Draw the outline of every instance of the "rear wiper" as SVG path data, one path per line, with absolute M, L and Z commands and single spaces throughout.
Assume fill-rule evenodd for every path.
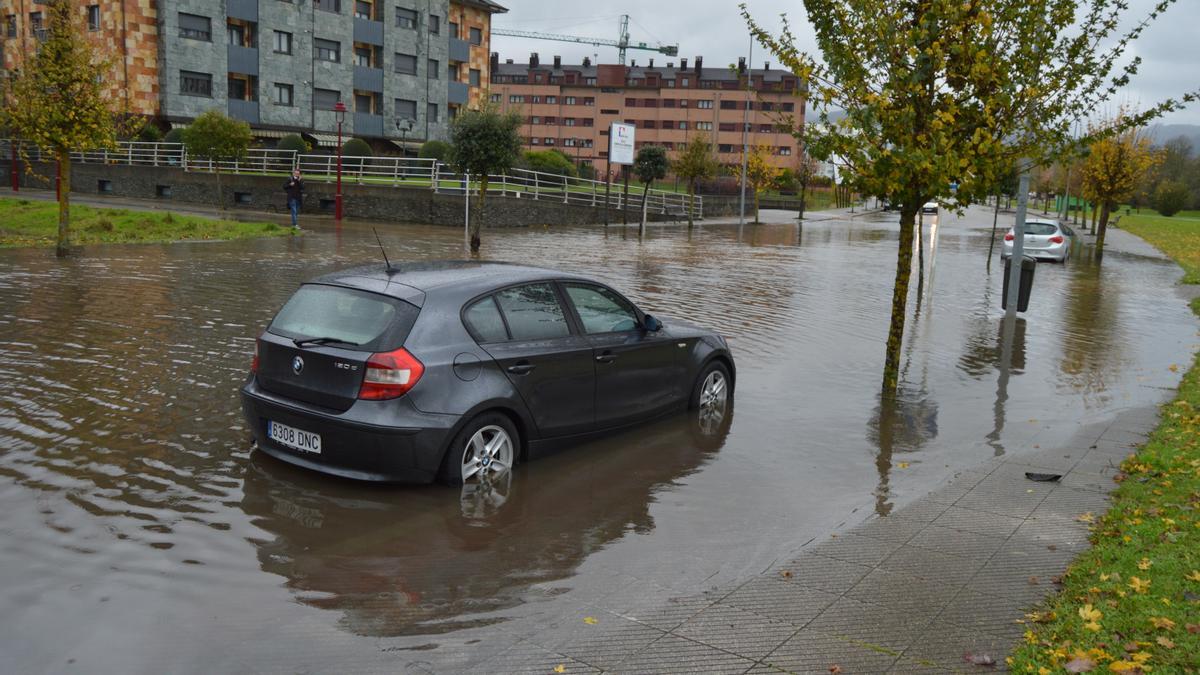
M 321 345 L 334 343 L 355 346 L 359 346 L 362 344 L 331 337 L 315 337 L 303 339 L 293 339 L 294 344 L 298 347 L 302 347 L 306 345 Z

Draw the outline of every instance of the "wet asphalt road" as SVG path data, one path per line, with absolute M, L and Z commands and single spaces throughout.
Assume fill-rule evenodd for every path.
M 989 214 L 980 209 L 961 219 L 945 216 L 928 235 L 926 281 L 912 296 L 899 409 L 884 413 L 878 400 L 897 237 L 894 213 L 787 225 L 652 228 L 644 242 L 620 227 L 489 232 L 483 257 L 583 271 L 614 285 L 668 324 L 673 316 L 718 328 L 730 339 L 740 375 L 732 425 L 716 438 L 700 436 L 682 416 L 520 467 L 510 480 L 487 492 L 363 485 L 311 474 L 250 452 L 235 393 L 248 368 L 254 337 L 299 282 L 318 273 L 379 258 L 374 239 L 362 224 L 311 231 L 299 240 L 102 247 L 63 263 L 41 250 L 0 250 L 0 672 L 451 671 L 463 654 L 504 644 L 511 620 L 586 602 L 593 590 L 637 580 L 684 592 L 748 577 L 809 540 L 898 506 L 988 458 L 1066 444 L 1079 427 L 1164 400 L 1195 345 L 1196 321 L 1174 289 L 1179 270 L 1136 241 L 1115 247 L 1097 267 L 1082 246 L 1067 265 L 1039 265 L 1032 307 L 1016 328 L 1012 369 L 1000 377 L 1000 265 L 985 271 Z M 461 257 L 461 231 L 382 225 L 391 259 Z

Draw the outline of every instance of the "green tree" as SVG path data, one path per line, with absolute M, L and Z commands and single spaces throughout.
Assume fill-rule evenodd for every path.
M 168 143 L 183 143 L 183 132 L 186 127 L 175 127 L 166 133 L 163 138 L 163 142 Z
M 530 170 L 568 177 L 577 177 L 577 170 L 571 159 L 560 151 L 551 149 L 540 151 L 525 151 L 522 156 L 523 164 Z
M 430 140 L 422 144 L 418 154 L 419 158 L 426 159 L 434 159 L 444 162 L 448 160 L 451 150 L 450 144 L 439 140 Z
M 762 192 L 773 185 L 780 173 L 780 169 L 771 162 L 771 150 L 769 146 L 761 144 L 752 147 L 747 162 L 747 169 L 746 176 L 747 182 L 753 193 L 754 203 L 754 223 L 760 223 L 759 210 L 760 196 Z
M 307 142 L 298 134 L 288 134 L 279 139 L 276 145 L 276 149 L 281 150 L 290 150 L 300 154 L 309 152 L 311 148 Z
M 252 139 L 250 127 L 246 122 L 232 119 L 217 109 L 211 109 L 199 115 L 182 133 L 182 141 L 189 156 L 201 157 L 211 161 L 216 174 L 216 197 L 219 208 L 224 211 L 225 205 L 222 199 L 221 178 L 221 162 L 235 161 L 244 157 Z
M 713 154 L 711 145 L 700 136 L 695 136 L 685 147 L 672 164 L 672 170 L 677 177 L 685 181 L 688 195 L 688 226 L 690 230 L 694 225 L 694 213 L 695 195 L 698 181 L 711 179 L 718 173 L 719 165 Z
M 71 149 L 116 148 L 118 137 L 126 135 L 120 111 L 114 109 L 105 91 L 111 63 L 97 57 L 94 48 L 84 39 L 81 27 L 82 16 L 73 10 L 69 0 L 50 0 L 46 6 L 46 37 L 37 50 L 27 55 L 24 69 L 10 71 L 4 94 L 4 106 L 0 114 L 3 124 L 32 145 L 50 152 L 55 158 L 59 170 L 57 253 L 59 257 L 68 256 L 70 245 Z M 20 144 L 22 159 L 28 164 L 25 144 Z
M 670 167 L 670 163 L 665 150 L 662 146 L 654 145 L 647 145 L 640 149 L 636 155 L 633 168 L 636 176 L 644 185 L 642 204 L 642 211 L 639 229 L 639 236 L 644 235 L 647 217 L 647 206 L 648 192 L 653 182 L 665 178 Z
M 1183 210 L 1190 200 L 1191 196 L 1186 185 L 1177 181 L 1167 180 L 1161 182 L 1154 194 L 1153 207 L 1162 215 L 1168 217 L 1172 216 Z
M 1116 135 L 1102 137 L 1091 145 L 1082 169 L 1084 192 L 1092 196 L 1100 209 L 1094 258 L 1101 260 L 1103 256 L 1106 229 L 1110 214 L 1122 201 L 1132 196 L 1138 184 L 1159 160 L 1160 154 L 1154 151 L 1144 131 L 1135 128 L 1125 130 Z M 1101 126 L 1122 126 L 1123 113 L 1119 113 L 1114 119 L 1104 122 Z
M 163 139 L 163 132 L 158 126 L 152 123 L 145 123 L 137 133 L 137 139 L 142 142 L 161 142 Z
M 835 155 L 863 193 L 895 196 L 900 206 L 900 230 L 883 380 L 884 394 L 894 396 L 898 383 L 917 213 L 923 203 L 943 193 L 950 181 L 959 181 L 958 204 L 962 207 L 982 197 L 1014 159 L 1027 158 L 1037 164 L 1053 160 L 1069 142 L 1072 124 L 1108 104 L 1136 73 L 1141 59 L 1124 59 L 1125 51 L 1174 0 L 1159 0 L 1144 21 L 1124 21 L 1128 3 L 1111 0 L 910 0 L 802 0 L 806 15 L 814 30 L 820 58 L 800 51 L 787 18 L 778 37 L 765 30 L 740 6 L 754 36 L 806 85 L 808 97 L 818 108 L 819 131 L 810 146 L 811 154 L 824 161 Z M 1194 90 L 1177 99 L 1166 100 L 1123 122 L 1131 129 L 1198 98 Z M 834 109 L 844 110 L 844 116 L 830 116 Z
M 371 147 L 365 140 L 358 138 L 351 138 L 344 143 L 342 147 L 343 156 L 350 157 L 367 157 L 374 156 Z
M 486 105 L 481 108 L 460 113 L 455 119 L 451 128 L 452 150 L 450 154 L 450 163 L 456 170 L 474 174 L 480 182 L 479 198 L 475 201 L 477 213 L 470 223 L 470 247 L 472 252 L 477 252 L 481 246 L 480 233 L 488 184 L 488 174 L 508 171 L 521 153 L 520 129 L 524 121 L 521 115 L 515 112 L 501 114 L 494 105 Z

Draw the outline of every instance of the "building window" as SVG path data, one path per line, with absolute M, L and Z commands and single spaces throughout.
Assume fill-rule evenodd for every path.
M 374 4 L 368 0 L 355 0 L 355 7 L 354 14 L 355 18 L 365 20 L 376 20 Z
M 316 9 L 328 12 L 336 13 L 340 13 L 340 0 L 313 0 L 313 7 Z
M 257 101 L 257 78 L 253 76 L 240 74 L 230 73 L 227 80 L 227 96 L 230 100 Z
M 501 103 L 501 95 L 492 93 L 489 97 L 490 102 L 495 103 Z
M 718 126 L 718 130 L 722 132 L 729 132 L 736 131 L 738 125 L 734 123 L 721 122 Z
M 524 103 L 524 95 L 510 95 L 509 99 L 509 103 L 517 104 L 518 103 Z
M 713 127 L 712 122 L 697 122 L 695 128 L 698 130 L 706 130 L 711 131 Z
M 557 104 L 557 97 L 555 96 L 546 96 L 545 101 L 548 104 Z
M 287 32 L 279 31 L 274 31 L 274 52 L 282 54 L 292 54 L 292 34 Z
M 341 99 L 341 95 L 340 91 L 323 89 L 313 89 L 313 108 L 319 110 L 332 110 Z
M 576 122 L 575 118 L 563 118 L 563 125 L 566 126 L 572 127 L 576 126 Z
M 594 86 L 597 84 L 597 77 L 585 77 L 585 85 Z
M 180 91 L 181 95 L 208 97 L 212 97 L 212 78 L 211 74 L 180 70 Z
M 643 129 L 656 129 L 657 125 L 655 120 L 643 120 Z
M 87 23 L 89 31 L 96 31 L 100 30 L 100 6 L 97 4 L 87 6 Z
M 429 79 L 433 79 L 435 80 L 440 79 L 440 62 L 435 59 L 429 59 L 427 65 L 427 74 Z
M 720 109 L 725 110 L 733 110 L 738 108 L 738 101 L 728 100 L 724 100 L 720 102 Z
M 353 45 L 353 57 L 354 65 L 368 68 L 372 67 L 372 50 L 369 46 L 358 44 Z
M 662 129 L 668 130 L 675 128 L 675 122 L 672 120 L 662 120 Z
M 396 73 L 411 75 L 417 75 L 417 56 L 412 55 L 397 53 L 394 56 L 394 69 Z
M 530 99 L 533 104 L 539 104 L 542 102 L 541 97 L 542 96 L 534 95 Z
M 718 144 L 718 153 L 733 153 L 733 148 L 732 144 Z
M 340 42 L 321 39 L 314 39 L 313 46 L 314 60 L 319 60 L 333 62 L 340 62 Z
M 236 19 L 227 19 L 227 44 L 250 48 L 257 48 L 256 31 L 256 24 Z
M 416 30 L 418 23 L 418 13 L 414 10 L 396 7 L 396 23 L 397 27 Z
M 17 35 L 17 20 L 15 14 L 11 14 L 6 16 L 6 36 L 10 38 L 15 38 Z
M 428 15 L 428 23 L 429 33 L 434 34 L 440 34 L 441 17 L 437 15 Z
M 700 109 L 713 109 L 713 100 L 698 100 L 696 107 Z
M 472 27 L 469 30 L 469 42 L 473 45 L 478 46 L 482 45 L 482 32 L 480 28 Z
M 479 87 L 481 82 L 481 71 L 478 69 L 469 69 L 469 85 L 475 87 Z
M 438 122 L 438 105 L 435 103 L 427 103 L 427 122 L 434 123 Z
M 447 72 L 449 81 L 454 82 L 459 82 L 459 66 L 456 64 L 449 64 L 447 68 Z
M 395 111 L 395 116 L 402 119 L 417 119 L 417 101 L 405 99 L 394 99 Z
M 544 145 L 551 146 L 555 145 L 556 141 L 555 139 L 550 137 L 546 137 L 544 140 Z
M 544 118 L 544 123 L 547 125 L 557 125 L 557 117 L 549 116 Z
M 274 104 L 284 106 L 294 106 L 294 95 L 293 84 L 275 83 L 274 88 Z
M 584 118 L 582 121 L 582 126 L 587 127 L 592 127 L 594 122 L 592 118 Z
M 678 124 L 678 128 L 681 130 L 687 130 L 689 127 L 689 123 L 686 121 L 679 121 Z
M 790 156 L 792 153 L 790 147 L 779 147 L 779 155 L 784 156 Z
M 211 42 L 211 20 L 207 17 L 184 13 L 180 12 L 178 16 L 179 23 L 180 37 Z
M 592 97 L 587 97 L 585 98 L 584 99 L 584 105 L 587 106 L 594 106 L 596 100 Z
M 460 37 L 460 28 L 458 22 L 449 22 L 449 37 L 457 39 Z
M 576 97 L 572 96 L 568 96 L 564 98 L 564 105 L 576 105 Z
M 42 12 L 31 12 L 29 15 L 30 31 L 31 35 L 35 35 L 44 29 Z
M 794 112 L 794 103 L 788 102 L 782 104 L 782 110 L 785 112 Z
M 563 145 L 569 147 L 576 147 L 576 140 L 572 138 L 568 138 L 563 140 Z
M 355 112 L 365 114 L 382 115 L 382 104 L 380 95 L 376 93 L 364 92 L 355 91 L 354 96 Z

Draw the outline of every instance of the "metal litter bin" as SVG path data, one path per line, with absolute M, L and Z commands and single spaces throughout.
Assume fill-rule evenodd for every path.
M 1022 313 L 1027 310 L 1033 284 L 1037 262 L 1035 258 L 1028 256 L 1023 256 L 1021 263 L 1020 285 L 1017 310 Z M 1002 297 L 1002 309 L 1007 310 L 1007 305 L 1009 294 L 1009 283 L 1012 260 L 1011 256 L 1005 261 Z

